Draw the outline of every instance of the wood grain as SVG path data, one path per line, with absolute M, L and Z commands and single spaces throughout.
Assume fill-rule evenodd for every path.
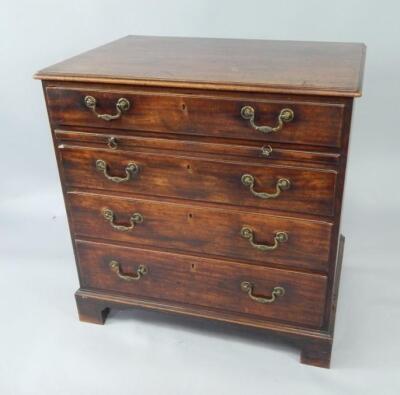
M 276 143 L 264 144 L 254 141 L 233 141 L 192 136 L 185 136 L 185 140 L 176 135 L 170 135 L 158 136 L 150 133 L 135 131 L 133 135 L 128 131 L 107 130 L 84 128 L 84 131 L 56 129 L 55 134 L 59 148 L 67 145 L 94 148 L 109 149 L 108 141 L 112 138 L 118 143 L 113 151 L 143 152 L 156 153 L 160 151 L 167 152 L 173 151 L 176 155 L 187 154 L 194 156 L 200 155 L 219 159 L 252 161 L 251 163 L 265 164 L 274 163 L 292 165 L 305 165 L 311 168 L 335 169 L 340 160 L 340 153 L 324 152 L 296 146 L 292 147 Z M 272 149 L 267 157 L 263 153 L 263 147 Z
M 263 329 L 297 344 L 301 350 L 301 362 L 329 368 L 331 353 L 344 239 L 339 234 L 353 103 L 353 97 L 360 96 L 366 46 L 361 44 L 141 37 L 127 37 L 39 72 L 36 77 L 42 79 L 81 287 L 75 295 L 81 321 L 103 324 L 110 309 L 141 307 L 222 321 Z M 255 175 L 255 190 L 270 192 L 278 178 L 289 178 L 293 186 L 275 200 L 259 201 L 241 183 L 239 177 L 245 172 Z M 239 113 L 246 104 L 255 108 L 255 124 L 275 126 L 281 108 L 291 108 L 296 116 L 278 132 L 265 134 L 254 129 Z M 269 295 L 272 287 L 283 284 L 288 293 L 271 306 L 257 304 L 237 287 L 244 277 L 254 284 L 257 295 Z M 106 160 L 109 173 L 123 177 L 126 164 L 133 160 L 141 167 L 137 177 L 125 184 L 113 184 L 94 168 L 96 158 Z M 84 104 L 85 95 L 96 96 L 98 112 L 115 114 L 115 105 L 120 96 L 129 99 L 132 107 L 118 119 L 108 122 L 97 118 Z M 119 259 L 124 273 L 133 273 L 139 264 L 146 263 L 150 273 L 138 283 L 126 283 L 109 270 L 108 259 Z M 290 238 L 273 251 L 260 252 L 239 234 L 243 226 L 252 227 L 256 244 L 272 244 L 275 233 L 284 230 Z M 116 231 L 102 215 L 103 208 L 113 209 L 117 225 L 128 225 L 131 213 L 140 212 L 145 220 L 127 232 Z M 119 141 L 115 150 L 107 147 L 107 139 L 113 135 Z M 267 157 L 262 156 L 262 146 L 271 146 L 273 152 Z
M 244 207 L 253 207 L 328 216 L 333 216 L 336 176 L 336 171 L 310 169 L 269 164 L 257 165 L 246 162 L 213 160 L 182 154 L 160 152 L 159 154 L 139 153 L 132 154 L 127 152 L 60 146 L 60 153 L 64 168 L 66 185 L 70 188 L 86 188 L 153 196 L 160 196 L 199 201 L 229 204 Z M 253 195 L 248 186 L 243 185 L 241 178 L 245 174 L 251 174 L 255 180 L 255 191 L 274 193 L 279 179 L 288 179 L 291 184 L 290 189 L 281 191 L 279 197 L 268 199 L 262 199 Z M 116 183 L 106 178 L 105 174 L 96 169 L 96 160 L 104 160 L 107 164 L 107 174 L 120 177 L 126 177 L 125 169 L 131 163 L 136 163 L 140 171 L 127 182 Z
M 334 103 L 302 101 L 300 97 L 295 101 L 259 99 L 250 99 L 246 96 L 233 98 L 220 96 L 216 97 L 188 94 L 151 94 L 140 91 L 122 91 L 106 89 L 91 89 L 48 87 L 46 91 L 51 121 L 54 125 L 93 126 L 104 128 L 111 128 L 182 134 L 251 140 L 267 142 L 281 142 L 336 147 L 340 145 L 344 104 L 339 102 Z M 248 105 L 255 109 L 255 122 L 259 125 L 276 126 L 280 111 L 286 107 L 294 111 L 294 120 L 286 124 L 280 132 L 266 134 L 253 129 L 249 122 L 241 117 L 241 108 Z M 85 105 L 84 98 L 88 95 L 96 98 L 98 112 L 112 114 L 116 113 L 115 106 L 119 98 L 123 97 L 130 101 L 132 107 L 118 119 L 107 121 L 98 118 Z
M 273 264 L 282 266 L 313 270 L 323 272 L 328 269 L 328 259 L 330 251 L 331 224 L 327 222 L 301 220 L 296 218 L 282 217 L 265 214 L 246 212 L 223 208 L 200 207 L 187 204 L 177 204 L 134 198 L 124 198 L 86 193 L 68 192 L 67 197 L 72 214 L 71 227 L 75 237 L 97 237 L 103 239 L 136 244 L 144 246 L 225 257 L 264 265 Z M 240 230 L 245 225 L 254 228 L 257 243 L 273 244 L 273 238 L 276 232 L 283 231 L 288 232 L 289 240 L 273 251 L 262 252 L 251 246 L 248 241 L 240 236 Z M 102 215 L 102 208 L 110 208 L 115 214 L 115 223 L 128 226 L 131 213 L 140 212 L 145 220 L 130 232 L 120 232 L 112 228 Z
M 153 299 L 172 301 L 189 305 L 208 306 L 218 309 L 275 320 L 300 324 L 316 328 L 321 327 L 327 281 L 325 276 L 233 263 L 190 256 L 88 242 L 77 240 L 77 247 L 79 263 L 82 278 L 82 287 L 121 293 Z M 241 281 L 248 281 L 254 284 L 254 293 L 270 298 L 273 287 L 279 286 L 285 288 L 285 294 L 273 303 L 264 304 L 253 301 L 240 287 Z M 121 279 L 110 269 L 109 264 L 111 260 L 119 261 L 123 274 L 134 275 L 139 265 L 145 265 L 148 271 L 140 280 L 128 282 Z
M 78 81 L 173 87 L 200 88 L 262 92 L 279 92 L 307 94 L 352 96 L 360 96 L 365 54 L 365 45 L 354 43 L 340 43 L 258 40 L 169 37 L 128 36 L 52 66 L 37 73 L 36 78 L 49 80 Z
M 110 308 L 114 309 L 148 308 L 159 311 L 184 315 L 194 318 L 210 319 L 232 324 L 245 326 L 249 335 L 253 333 L 250 329 L 266 332 L 295 344 L 301 351 L 301 362 L 307 364 L 320 367 L 329 368 L 330 362 L 334 331 L 334 324 L 336 312 L 334 308 L 330 317 L 330 323 L 327 328 L 318 330 L 297 325 L 296 326 L 277 321 L 272 321 L 254 316 L 228 312 L 224 310 L 217 310 L 210 306 L 205 307 L 188 305 L 172 302 L 147 299 L 137 296 L 132 296 L 104 291 L 80 288 L 75 294 L 77 305 L 81 320 L 94 323 L 103 324 Z M 343 255 L 344 237 L 342 235 L 339 242 L 339 252 L 334 268 L 338 274 L 334 280 L 333 288 L 337 291 L 339 281 Z M 337 292 L 335 292 L 335 298 L 332 306 L 336 306 L 337 300 Z

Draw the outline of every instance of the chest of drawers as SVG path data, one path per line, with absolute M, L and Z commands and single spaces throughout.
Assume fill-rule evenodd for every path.
M 139 307 L 227 322 L 267 331 L 299 345 L 302 363 L 329 367 L 344 240 L 340 233 L 340 220 L 353 102 L 354 97 L 360 96 L 365 47 L 361 44 L 316 43 L 276 41 L 172 38 L 130 36 L 40 71 L 35 77 L 42 80 L 80 281 L 76 297 L 80 320 L 103 324 L 110 309 Z

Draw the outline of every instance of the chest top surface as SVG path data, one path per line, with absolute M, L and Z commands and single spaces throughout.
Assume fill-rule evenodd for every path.
M 327 95 L 360 97 L 365 56 L 365 45 L 356 43 L 339 43 L 230 39 L 128 36 L 56 64 L 38 72 L 35 77 L 42 80 L 80 81 L 155 86 L 178 87 L 198 89 L 235 90 L 261 92 Z

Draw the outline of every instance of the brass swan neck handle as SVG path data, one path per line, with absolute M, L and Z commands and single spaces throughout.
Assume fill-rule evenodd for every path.
M 106 178 L 111 181 L 117 183 L 127 182 L 128 181 L 133 177 L 137 175 L 139 171 L 139 167 L 136 163 L 132 162 L 129 163 L 125 168 L 125 177 L 111 176 L 108 172 L 108 166 L 107 162 L 101 159 L 97 159 L 99 160 L 96 160 L 96 170 L 104 174 L 105 178 Z
M 251 246 L 260 251 L 272 251 L 277 249 L 281 243 L 287 242 L 288 238 L 288 234 L 285 232 L 280 231 L 275 233 L 274 238 L 274 242 L 272 245 L 264 244 L 259 244 L 254 241 L 254 231 L 250 227 L 244 226 L 243 226 L 240 232 L 240 234 L 243 238 L 248 240 Z
M 96 111 L 97 99 L 92 96 L 85 96 L 84 100 L 85 106 L 93 112 L 96 116 L 96 117 L 106 121 L 109 121 L 117 119 L 121 117 L 123 112 L 124 112 L 128 111 L 130 107 L 130 103 L 128 99 L 124 98 L 119 98 L 115 105 L 117 112 L 116 114 L 101 114 Z
M 121 266 L 119 262 L 115 260 L 111 260 L 109 263 L 109 266 L 112 271 L 116 273 L 117 276 L 121 279 L 125 281 L 136 281 L 141 280 L 142 276 L 146 275 L 148 271 L 146 266 L 144 265 L 139 265 L 136 271 L 136 275 L 132 275 L 124 274 L 122 273 Z
M 249 106 L 244 106 L 241 110 L 241 115 L 243 119 L 248 120 L 253 129 L 262 133 L 273 133 L 278 132 L 283 129 L 284 124 L 290 122 L 294 119 L 294 111 L 288 108 L 283 108 L 280 112 L 278 117 L 278 121 L 277 125 L 273 127 L 269 126 L 259 126 L 255 124 L 255 111 L 253 107 Z
M 250 298 L 254 301 L 259 303 L 266 304 L 275 302 L 278 297 L 284 296 L 285 292 L 285 288 L 277 286 L 273 288 L 272 292 L 270 297 L 258 296 L 253 293 L 254 286 L 251 282 L 247 281 L 243 281 L 241 284 L 241 289 L 242 291 L 247 293 Z
M 105 220 L 109 222 L 111 227 L 116 230 L 119 231 L 126 232 L 132 230 L 137 226 L 135 225 L 142 223 L 144 219 L 141 213 L 133 213 L 130 218 L 130 225 L 120 225 L 115 223 L 115 217 L 114 213 L 111 209 L 105 208 L 102 211 L 103 216 Z
M 276 198 L 280 195 L 282 191 L 290 189 L 291 183 L 289 179 L 283 178 L 278 179 L 275 186 L 275 192 L 270 193 L 264 192 L 258 192 L 254 190 L 255 184 L 255 177 L 250 174 L 242 174 L 241 181 L 244 186 L 248 187 L 251 193 L 258 198 L 263 199 L 269 199 Z

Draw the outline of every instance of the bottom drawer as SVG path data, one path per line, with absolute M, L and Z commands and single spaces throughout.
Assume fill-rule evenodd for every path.
M 322 326 L 327 280 L 326 276 L 217 260 L 184 255 L 77 240 L 76 244 L 82 288 L 103 290 L 150 299 L 154 299 L 208 307 L 238 313 L 318 328 Z

